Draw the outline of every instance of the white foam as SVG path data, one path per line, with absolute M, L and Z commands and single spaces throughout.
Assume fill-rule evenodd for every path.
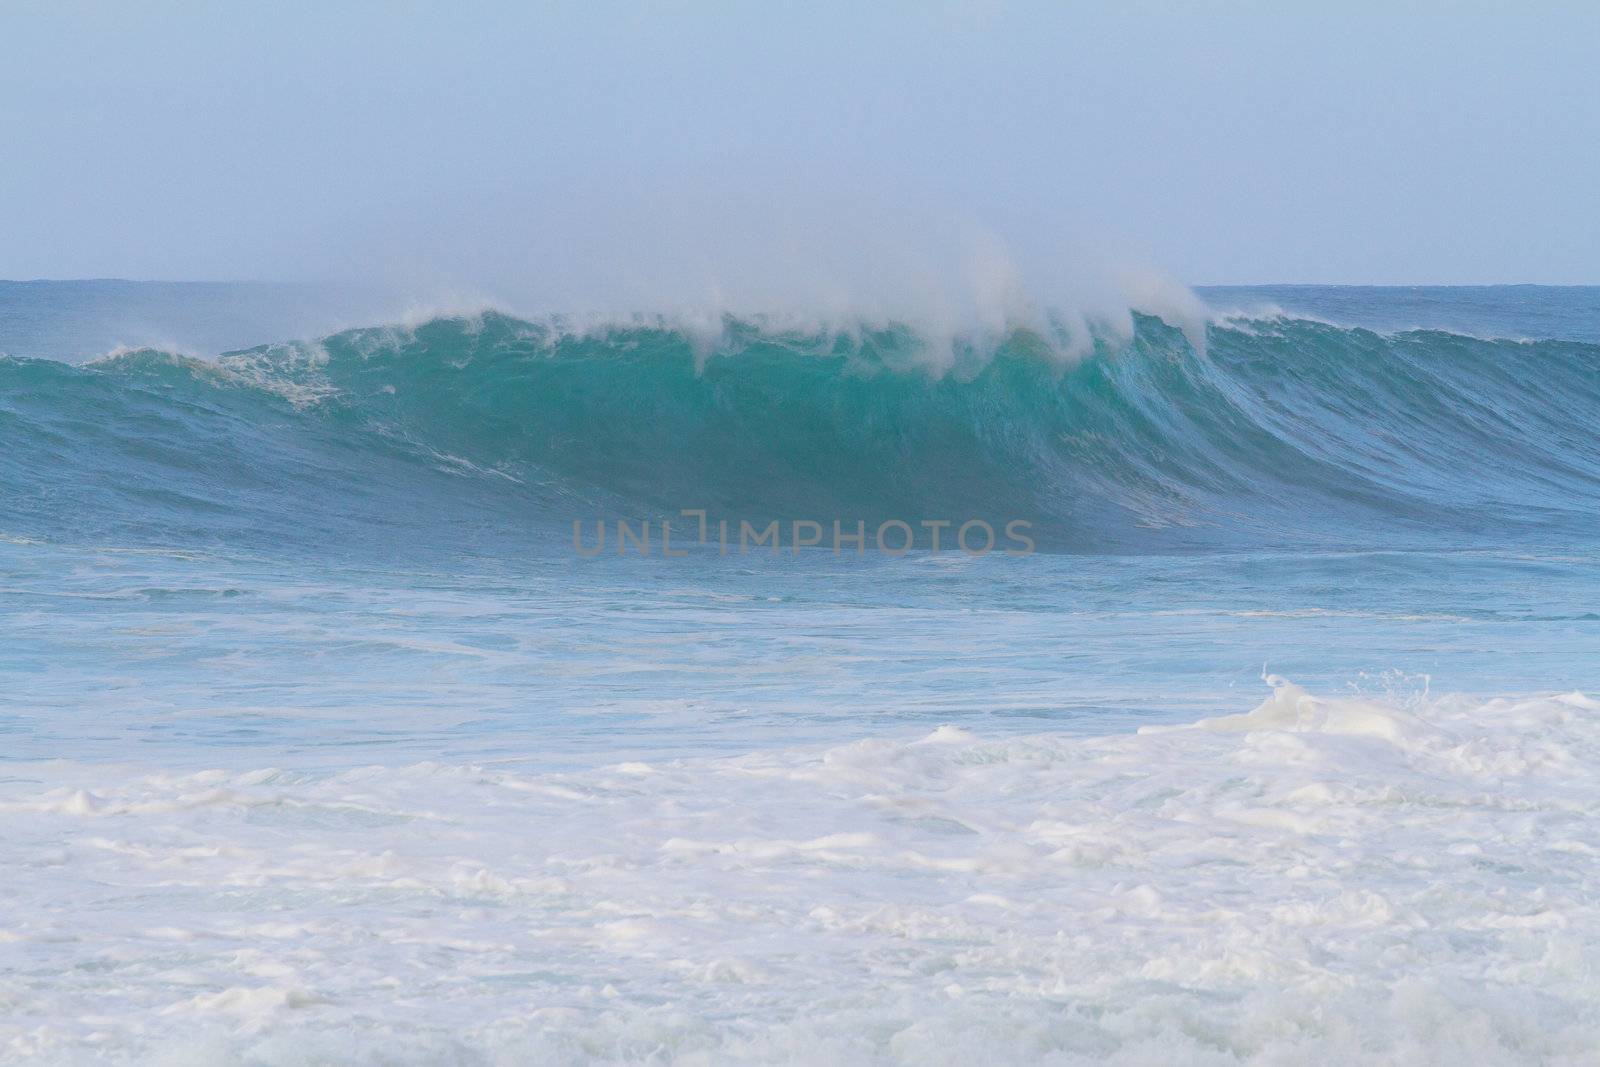
M 8 877 L 0 923 L 0 1059 L 182 1063 L 684 1063 L 1439 1064 L 1588 1063 L 1600 1041 L 1600 827 L 1600 704 L 1577 693 L 1492 700 L 1324 698 L 1276 678 L 1271 696 L 1249 713 L 1124 736 L 986 739 L 946 726 L 925 737 L 548 775 L 433 764 L 316 775 L 272 770 L 176 775 L 67 764 L 15 766 L 0 792 Z

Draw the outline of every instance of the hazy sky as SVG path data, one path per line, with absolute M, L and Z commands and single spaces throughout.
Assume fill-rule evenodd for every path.
M 1600 4 L 1202 3 L 740 4 L 704 3 L 23 3 L 0 0 L 0 277 L 351 279 L 524 295 L 549 303 L 648 302 L 671 291 L 742 286 L 751 300 L 796 284 L 844 290 L 978 249 L 1019 271 L 1066 277 L 1086 264 L 1151 265 L 1185 282 L 1600 282 Z

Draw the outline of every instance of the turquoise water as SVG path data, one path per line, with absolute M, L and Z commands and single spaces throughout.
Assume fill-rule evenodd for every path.
M 1171 1056 L 1233 1062 L 1426 1060 L 1448 1052 L 1467 1018 L 1495 1062 L 1553 1062 L 1592 1048 L 1595 945 L 1593 709 L 1600 678 L 1600 298 L 1592 288 L 1202 290 L 1217 313 L 1199 333 L 1140 313 L 1102 324 L 1044 320 L 999 336 L 934 336 L 909 325 L 531 321 L 493 312 L 290 340 L 292 314 L 267 301 L 217 332 L 235 352 L 134 349 L 75 363 L 100 329 L 69 310 L 91 304 L 115 321 L 120 289 L 63 283 L 0 288 L 0 560 L 0 845 L 16 876 L 0 974 L 0 1044 L 13 1059 L 172 1055 L 212 1062 L 303 1062 L 303 1057 L 441 1062 L 749 1060 L 925 1061 L 999 1018 L 1014 1055 L 1138 1061 L 1152 1032 Z M 216 316 L 216 292 L 135 288 L 142 315 Z M 1540 1006 L 1502 1017 L 1463 991 L 1495 984 L 1540 990 Z M 779 525 L 780 551 L 737 549 L 739 523 Z M 997 531 L 996 550 L 978 556 L 952 541 L 968 521 Z M 898 519 L 917 539 L 908 555 L 881 552 L 875 531 Z M 1135 734 L 1257 708 L 1246 726 Z M 1120 900 L 1067 951 L 1068 917 Z M 618 552 L 617 522 L 655 538 Z M 812 522 L 821 545 L 795 550 L 796 523 Z M 833 549 L 832 523 L 866 538 Z

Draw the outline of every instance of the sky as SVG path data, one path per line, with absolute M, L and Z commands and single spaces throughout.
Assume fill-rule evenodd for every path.
M 1595 76 L 1600 3 L 1337 3 L 572 3 L 40 3 L 0 0 L 0 277 L 351 281 L 511 298 L 552 308 L 650 305 L 729 293 L 746 303 L 855 299 L 899 286 L 935 292 L 957 275 L 971 286 L 1069 287 L 1098 272 L 1153 271 L 1183 283 L 1600 283 L 1600 99 Z

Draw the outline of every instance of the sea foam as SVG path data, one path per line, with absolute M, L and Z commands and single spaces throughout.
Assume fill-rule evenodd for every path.
M 1587 1063 L 1600 1039 L 1600 863 L 1594 808 L 1600 759 L 1600 704 L 1578 693 L 1479 700 L 1434 696 L 1410 704 L 1317 695 L 1277 678 L 1271 696 L 1249 713 L 1127 735 L 984 738 L 959 729 L 717 759 L 630 763 L 571 774 L 526 774 L 506 766 L 424 764 L 333 772 L 115 772 L 67 763 L 33 766 L 4 783 L 0 814 L 13 857 L 0 984 L 0 1057 L 10 1060 L 287 1064 L 326 1060 L 402 1063 L 1109 1063 L 1294 1064 Z

